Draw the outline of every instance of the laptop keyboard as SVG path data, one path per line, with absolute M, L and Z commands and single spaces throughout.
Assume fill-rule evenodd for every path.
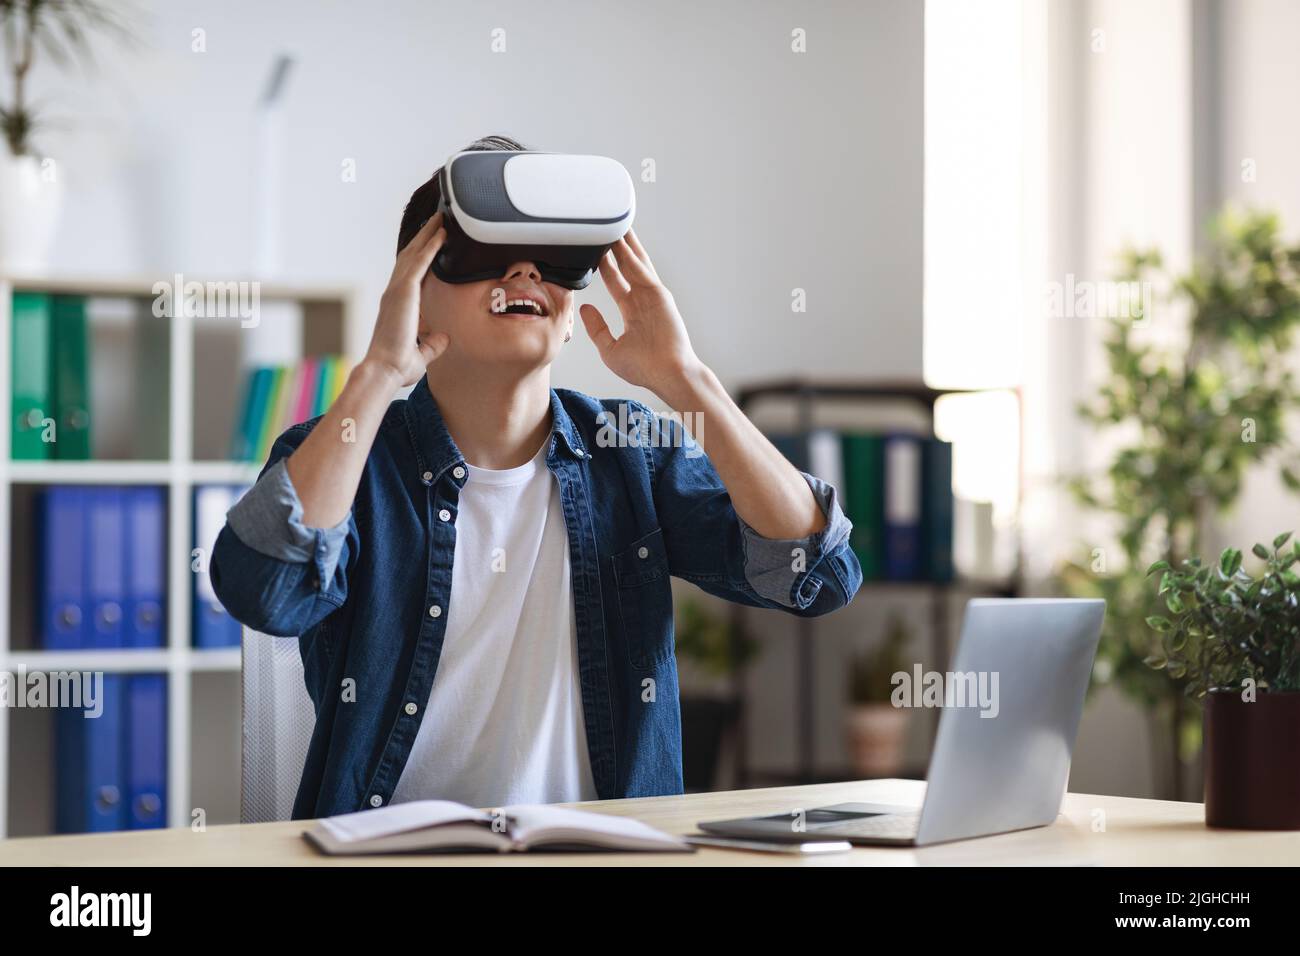
M 892 813 L 855 820 L 847 820 L 830 824 L 823 828 L 832 831 L 836 836 L 859 837 L 911 838 L 916 836 L 919 824 L 919 813 Z

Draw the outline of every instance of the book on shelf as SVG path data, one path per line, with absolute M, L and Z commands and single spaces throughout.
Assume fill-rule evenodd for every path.
M 34 599 L 40 647 L 49 650 L 145 648 L 165 645 L 166 570 L 166 491 L 160 487 L 67 486 L 55 485 L 39 490 L 36 501 L 36 549 L 38 557 Z
M 65 707 L 57 709 L 55 731 L 55 826 L 59 833 L 101 832 L 165 826 L 167 783 L 167 677 L 163 674 L 104 674 L 97 717 L 88 709 Z
M 683 840 L 631 818 L 547 805 L 508 806 L 491 813 L 450 801 L 430 800 L 395 804 L 380 809 L 360 811 L 322 819 L 303 835 L 321 851 L 331 855 L 350 855 L 417 852 L 520 852 L 532 850 L 573 850 L 692 852 L 692 847 Z
M 231 457 L 238 461 L 264 462 L 268 457 L 275 438 L 292 425 L 307 421 L 324 413 L 341 392 L 349 367 L 346 359 L 340 356 L 307 357 L 293 365 L 267 365 L 251 367 L 247 372 L 240 409 L 231 445 Z
M 241 625 L 229 615 L 219 600 L 211 583 L 208 562 L 217 538 L 226 521 L 226 514 L 248 488 L 241 485 L 199 485 L 194 490 L 193 517 L 193 537 L 194 545 L 202 559 L 197 567 L 193 578 L 192 625 L 192 643 L 195 648 L 205 649 L 240 647 L 242 633 Z
M 784 431 L 767 434 L 771 442 L 798 468 L 834 485 L 843 510 L 853 526 L 849 543 L 862 568 L 864 580 L 947 582 L 953 580 L 953 541 L 952 446 L 932 436 L 902 431 L 843 431 L 818 427 L 806 433 Z
M 89 345 L 85 298 L 32 292 L 13 293 L 11 315 L 11 457 L 15 460 L 84 460 L 91 457 L 91 429 Z

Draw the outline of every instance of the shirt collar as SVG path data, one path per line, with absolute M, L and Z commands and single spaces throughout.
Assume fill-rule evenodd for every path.
M 405 418 L 410 438 L 415 449 L 423 479 L 427 484 L 437 480 L 447 469 L 465 460 L 446 427 L 426 380 L 422 378 L 411 391 L 405 406 Z M 561 449 L 580 460 L 586 457 L 583 445 L 571 418 L 554 388 L 550 394 L 552 444 L 546 456 L 548 461 Z

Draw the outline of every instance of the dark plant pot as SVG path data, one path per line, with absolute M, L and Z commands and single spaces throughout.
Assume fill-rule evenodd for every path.
M 1243 702 L 1239 692 L 1216 692 L 1206 696 L 1204 727 L 1205 801 L 1207 826 L 1239 829 L 1300 830 L 1300 692 L 1259 692 L 1255 702 Z
M 739 706 L 735 700 L 726 698 L 683 696 L 680 701 L 681 709 L 683 748 L 683 780 L 686 791 L 700 792 L 713 790 L 724 739 L 738 718 Z

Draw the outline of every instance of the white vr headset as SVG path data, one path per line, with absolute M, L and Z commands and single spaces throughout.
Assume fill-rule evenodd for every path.
M 460 283 L 499 278 L 510 265 L 523 259 L 537 265 L 542 280 L 576 290 L 587 286 L 602 256 L 631 226 L 635 211 L 635 196 L 630 175 L 618 161 L 601 156 L 514 151 L 470 151 L 454 154 L 445 164 L 439 178 L 441 196 L 439 210 L 443 212 L 447 238 L 430 268 L 441 281 Z

